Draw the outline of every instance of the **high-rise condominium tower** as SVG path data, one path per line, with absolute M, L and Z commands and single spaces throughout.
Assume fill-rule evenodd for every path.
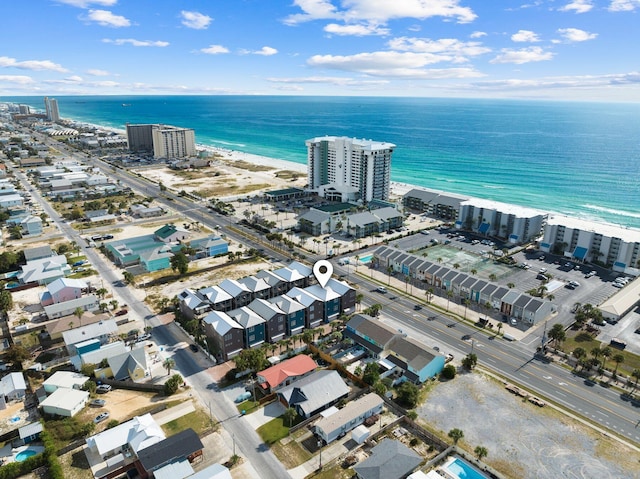
M 52 98 L 45 97 L 44 100 L 47 120 L 55 122 L 60 120 L 60 118 L 57 101 L 56 99 Z

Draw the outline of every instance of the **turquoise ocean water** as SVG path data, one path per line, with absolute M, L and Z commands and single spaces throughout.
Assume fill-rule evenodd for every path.
M 640 227 L 640 105 L 498 100 L 344 97 L 215 96 L 75 96 L 57 98 L 62 117 L 123 129 L 126 123 L 165 123 L 194 129 L 199 143 L 301 163 L 306 163 L 305 139 L 324 135 L 343 135 L 389 142 L 397 145 L 392 162 L 392 180 L 442 190 L 552 211 L 597 221 L 605 221 L 632 227 Z M 43 97 L 5 97 L 0 100 L 28 104 L 43 110 Z

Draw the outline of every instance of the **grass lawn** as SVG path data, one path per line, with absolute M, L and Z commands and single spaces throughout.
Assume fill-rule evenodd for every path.
M 346 479 L 354 477 L 355 471 L 351 468 L 343 469 L 340 465 L 336 465 L 328 469 L 324 469 L 318 473 L 308 476 L 317 479 Z
M 211 419 L 205 411 L 199 409 L 167 423 L 161 426 L 167 437 L 169 437 L 189 428 L 193 429 L 198 435 L 200 435 L 212 427 Z
M 591 358 L 591 350 L 595 348 L 603 348 L 609 345 L 599 341 L 589 334 L 583 331 L 576 331 L 568 330 L 566 339 L 561 346 L 561 350 L 569 355 L 578 347 L 583 348 L 587 354 L 587 358 Z M 618 365 L 618 373 L 630 376 L 633 371 L 640 368 L 640 356 L 624 350 L 620 350 L 611 346 L 612 356 L 606 359 L 605 367 L 611 370 L 615 370 L 616 364 L 613 360 L 614 356 L 620 354 L 624 357 L 624 361 Z
M 257 433 L 259 434 L 265 444 L 272 445 L 289 434 L 289 424 L 285 425 L 284 418 L 284 414 L 264 424 L 257 429 Z M 303 420 L 300 416 L 296 416 L 293 421 L 292 425 L 296 425 Z
M 300 465 L 311 459 L 312 454 L 307 451 L 296 441 L 291 441 L 287 444 L 283 444 L 281 441 L 276 443 L 272 444 L 271 449 L 274 454 L 285 467 L 287 469 L 291 469 Z
M 245 414 L 249 414 L 254 411 L 258 409 L 260 407 L 260 403 L 257 401 L 254 402 L 252 399 L 250 399 L 237 404 L 237 408 L 239 413 L 242 413 L 242 411 L 245 411 Z

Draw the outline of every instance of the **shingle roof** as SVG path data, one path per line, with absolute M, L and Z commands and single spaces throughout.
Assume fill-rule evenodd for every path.
M 304 378 L 297 380 L 290 385 L 282 389 L 279 394 L 284 397 L 289 405 L 296 405 L 307 415 L 332 403 L 349 393 L 349 389 L 336 370 L 319 370 Z
M 306 355 L 298 355 L 262 371 L 258 372 L 258 376 L 263 382 L 267 383 L 268 387 L 273 388 L 277 386 L 291 377 L 300 376 L 316 369 L 317 365 L 311 357 Z
M 401 479 L 411 472 L 422 462 L 422 458 L 417 454 L 399 441 L 391 440 L 386 438 L 371 450 L 371 455 L 364 461 L 353 467 L 360 479 Z
M 189 428 L 154 444 L 153 447 L 149 447 L 142 450 L 138 453 L 138 458 L 145 470 L 149 472 L 174 461 L 186 458 L 192 454 L 203 449 L 204 447 L 198 435 L 193 429 Z

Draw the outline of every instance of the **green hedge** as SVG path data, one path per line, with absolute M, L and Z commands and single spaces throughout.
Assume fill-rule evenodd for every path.
M 15 462 L 9 463 L 0 467 L 0 479 L 14 479 L 32 472 L 34 470 L 46 464 L 46 453 L 42 453 L 28 458 L 22 462 Z M 59 477 L 64 478 L 61 474 Z

